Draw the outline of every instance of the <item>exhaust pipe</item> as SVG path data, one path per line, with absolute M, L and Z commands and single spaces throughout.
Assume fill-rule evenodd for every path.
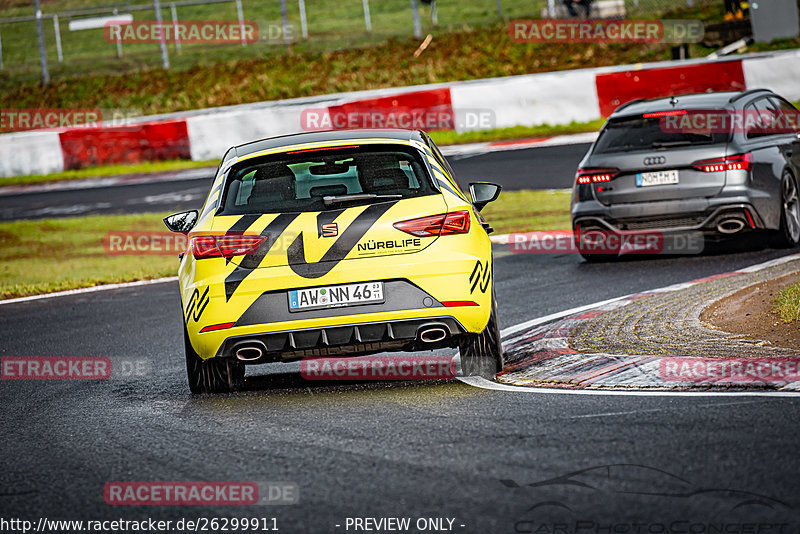
M 252 341 L 244 342 L 238 345 L 235 350 L 235 355 L 238 360 L 247 362 L 248 361 L 254 361 L 260 359 L 266 352 L 266 346 L 260 341 L 254 340 Z
M 421 341 L 428 343 L 433 343 L 444 340 L 447 336 L 448 332 L 445 328 L 438 326 L 434 326 L 430 327 L 426 327 L 421 330 L 419 336 Z
M 737 233 L 745 228 L 745 223 L 741 219 L 735 218 L 731 218 L 722 220 L 718 223 L 717 228 L 718 232 L 728 235 Z

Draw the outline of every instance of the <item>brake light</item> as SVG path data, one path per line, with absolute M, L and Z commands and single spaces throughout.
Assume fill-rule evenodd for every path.
M 220 330 L 231 328 L 235 324 L 233 321 L 228 323 L 224 323 L 206 326 L 200 330 L 201 333 Z
M 576 183 L 581 184 L 598 183 L 609 182 L 619 174 L 619 169 L 613 168 L 578 168 L 576 175 Z
M 360 146 L 333 146 L 331 147 L 324 147 L 318 148 L 304 149 L 292 151 L 286 153 L 287 155 L 291 155 L 310 152 L 314 152 L 331 150 L 335 150 L 358 149 Z
M 666 111 L 647 113 L 643 114 L 643 119 L 653 118 L 657 118 L 669 116 L 679 116 L 688 114 L 686 110 L 669 110 L 671 111 Z
M 220 236 L 193 236 L 191 239 L 191 247 L 194 258 L 199 259 L 218 257 L 229 257 L 250 254 L 256 251 L 261 244 L 265 241 L 266 237 L 255 235 L 224 235 Z
M 753 158 L 751 153 L 697 161 L 692 164 L 692 167 L 706 173 L 741 170 L 751 171 Z
M 431 236 L 465 234 L 469 232 L 470 224 L 470 211 L 460 211 L 413 219 L 394 223 L 394 228 L 418 237 L 427 237 Z
M 477 302 L 471 301 L 442 301 L 441 303 L 446 307 L 467 307 L 478 306 Z

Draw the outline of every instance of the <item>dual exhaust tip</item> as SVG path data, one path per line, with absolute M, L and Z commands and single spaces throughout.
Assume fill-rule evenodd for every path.
M 727 218 L 721 220 L 717 225 L 717 231 L 722 234 L 729 235 L 735 234 L 741 231 L 745 228 L 746 224 L 742 219 L 736 218 Z
M 422 342 L 427 343 L 435 343 L 443 340 L 447 337 L 449 332 L 444 327 L 438 326 L 425 326 L 420 329 L 419 338 Z
M 235 355 L 238 360 L 246 362 L 250 362 L 258 360 L 266 353 L 266 347 L 262 342 L 255 340 L 250 341 L 239 344 L 235 351 Z
M 256 340 L 250 340 L 239 344 L 235 349 L 234 353 L 237 359 L 244 362 L 251 362 L 259 360 L 268 352 L 263 342 Z M 442 341 L 450 334 L 446 327 L 435 325 L 421 327 L 418 334 L 420 340 L 425 343 L 434 343 Z

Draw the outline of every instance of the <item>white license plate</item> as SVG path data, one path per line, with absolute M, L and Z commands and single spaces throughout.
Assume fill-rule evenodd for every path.
M 290 311 L 296 311 L 331 308 L 365 304 L 380 303 L 384 302 L 384 293 L 383 281 L 332 286 L 326 286 L 288 291 L 289 305 Z
M 675 184 L 679 183 L 679 172 L 676 170 L 667 170 L 663 171 L 640 173 L 636 175 L 636 187 L 642 187 L 660 185 Z

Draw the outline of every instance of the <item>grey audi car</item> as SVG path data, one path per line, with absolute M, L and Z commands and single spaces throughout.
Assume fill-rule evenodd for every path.
M 798 112 L 787 100 L 768 90 L 759 89 L 741 92 L 703 93 L 629 102 L 619 107 L 608 119 L 597 139 L 581 162 L 574 182 L 571 207 L 572 226 L 577 236 L 598 232 L 608 234 L 648 232 L 666 235 L 688 231 L 719 238 L 755 231 L 773 231 L 784 246 L 793 247 L 800 243 L 800 204 L 798 200 L 798 178 L 800 174 L 800 134 Z M 588 248 L 581 248 L 582 255 L 588 260 L 603 258 Z

